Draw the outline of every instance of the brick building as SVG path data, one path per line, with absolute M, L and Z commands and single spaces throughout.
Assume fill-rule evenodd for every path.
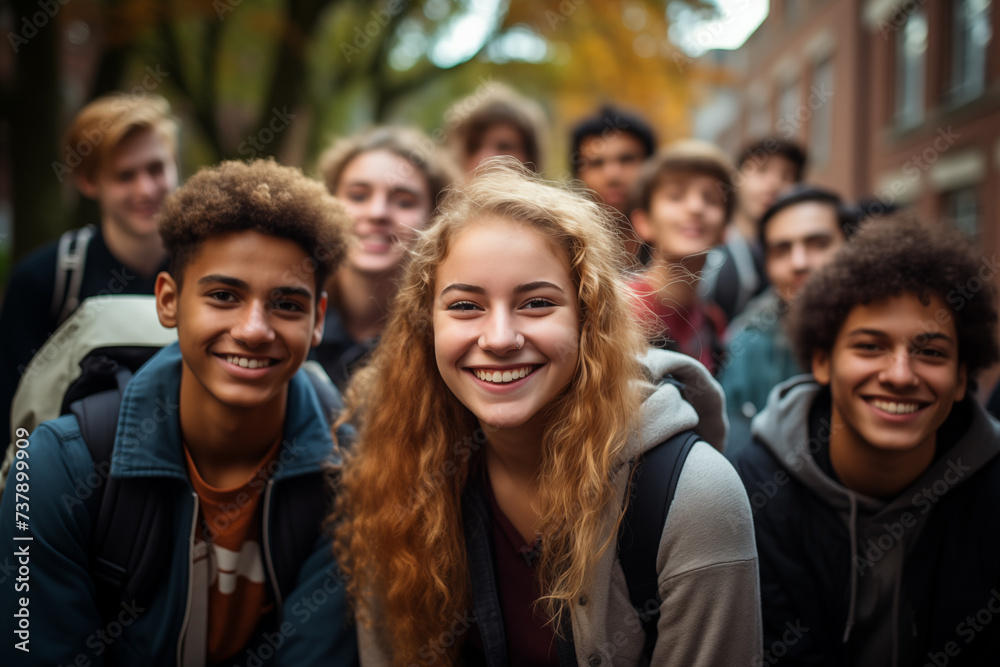
M 987 256 L 1000 250 L 1000 2 L 996 0 L 771 0 L 769 15 L 741 48 L 727 55 L 709 54 L 705 59 L 734 72 L 735 88 L 715 91 L 717 99 L 735 100 L 739 108 L 729 125 L 699 128 L 700 134 L 733 152 L 745 141 L 768 132 L 799 140 L 810 149 L 811 163 L 807 178 L 853 199 L 874 196 L 883 201 L 913 206 L 923 217 L 946 220 L 977 239 Z

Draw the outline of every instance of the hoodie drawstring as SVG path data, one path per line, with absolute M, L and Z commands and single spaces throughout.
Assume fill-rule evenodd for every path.
M 857 550 L 858 546 L 857 541 L 857 499 L 853 493 L 849 493 L 848 496 L 850 504 L 850 523 L 849 521 L 851 564 L 851 577 L 849 607 L 842 643 L 847 643 L 855 621 L 857 595 L 858 575 Z

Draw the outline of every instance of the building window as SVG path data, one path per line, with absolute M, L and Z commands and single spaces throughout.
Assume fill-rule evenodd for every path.
M 944 195 L 944 214 L 952 221 L 956 228 L 973 239 L 977 239 L 980 233 L 978 200 L 975 186 L 970 186 L 949 192 Z
M 802 121 L 799 108 L 799 81 L 789 81 L 781 90 L 781 94 L 778 98 L 778 119 L 774 127 L 788 139 L 794 139 L 797 134 Z
M 826 164 L 830 159 L 832 128 L 832 114 L 834 83 L 833 58 L 828 58 L 816 65 L 813 74 L 813 84 L 810 96 L 810 108 L 812 112 L 809 131 L 809 153 L 810 161 L 819 166 Z
M 919 10 L 908 15 L 902 30 L 897 33 L 896 65 L 896 116 L 898 125 L 902 127 L 910 127 L 918 124 L 923 120 L 924 106 L 926 59 L 928 27 L 925 11 Z
M 955 101 L 965 101 L 979 96 L 984 90 L 986 75 L 986 62 L 988 47 L 992 37 L 992 30 L 990 20 L 991 0 L 956 0 L 954 4 L 952 63 L 952 96 Z

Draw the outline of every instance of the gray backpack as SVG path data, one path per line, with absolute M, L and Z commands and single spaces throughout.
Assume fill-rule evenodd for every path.
M 11 431 L 8 442 L 13 443 L 17 438 L 18 429 L 23 429 L 29 433 L 44 421 L 55 418 L 64 413 L 64 398 L 82 373 L 80 362 L 97 351 L 107 348 L 148 348 L 149 357 L 159 349 L 177 340 L 176 330 L 164 328 L 159 322 L 155 306 L 155 297 L 148 295 L 107 295 L 88 298 L 67 318 L 32 358 L 20 380 L 11 405 Z M 14 446 L 7 446 L 0 475 L 0 494 L 3 489 L 15 452 Z

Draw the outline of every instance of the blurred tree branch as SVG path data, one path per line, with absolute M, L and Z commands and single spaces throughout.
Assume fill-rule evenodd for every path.
M 620 99 L 651 114 L 653 122 L 679 132 L 685 129 L 686 75 L 670 65 L 665 6 L 672 1 L 704 9 L 706 0 L 610 0 L 606 3 L 570 0 L 501 0 L 499 12 L 474 51 L 455 64 L 443 65 L 430 56 L 436 43 L 446 37 L 463 39 L 447 30 L 452 21 L 474 10 L 472 0 L 402 0 L 116 0 L 80 0 L 69 5 L 14 56 L 14 75 L 0 90 L 3 118 L 9 122 L 17 255 L 53 238 L 67 225 L 59 180 L 52 173 L 52 161 L 63 159 L 58 141 L 67 117 L 77 110 L 61 108 L 59 56 L 66 24 L 74 17 L 92 26 L 101 48 L 87 100 L 115 89 L 131 89 L 152 56 L 169 73 L 164 90 L 180 112 L 189 111 L 198 163 L 243 156 L 239 138 L 245 129 L 258 136 L 276 113 L 295 115 L 306 127 L 276 132 L 255 154 L 280 156 L 292 140 L 309 146 L 291 154 L 307 158 L 316 152 L 323 133 L 351 131 L 359 122 L 391 122 L 403 110 L 407 121 L 438 127 L 444 108 L 486 76 L 504 72 L 516 73 L 526 92 L 544 96 L 556 118 L 578 116 L 602 96 Z M 492 60 L 489 49 L 518 29 L 535 35 L 549 51 L 543 61 Z M 424 53 L 401 66 L 393 51 L 416 29 L 425 41 Z M 37 11 L 37 0 L 7 0 L 16 21 Z M 625 12 L 642 12 L 642 20 L 625 21 Z M 656 53 L 638 54 L 637 45 L 642 41 Z

